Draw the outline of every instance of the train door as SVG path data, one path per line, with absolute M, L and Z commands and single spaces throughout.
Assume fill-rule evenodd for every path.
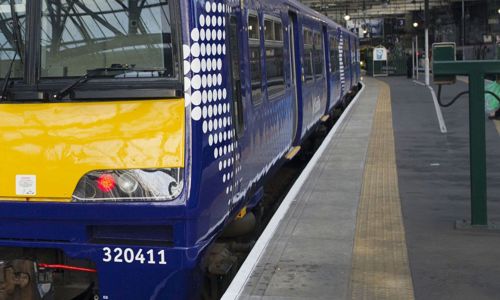
M 329 59 L 330 63 L 329 74 L 330 88 L 329 96 L 330 98 L 329 107 L 330 111 L 336 104 L 340 95 L 340 88 L 338 72 L 338 50 L 337 41 L 334 34 L 329 34 Z
M 349 56 L 350 56 L 349 52 L 350 44 L 349 35 L 345 33 L 343 33 L 344 37 L 343 52 L 344 65 L 345 79 L 345 94 L 349 93 L 351 85 L 350 59 Z
M 319 28 L 321 29 L 312 31 L 313 49 L 313 66 L 314 82 L 312 86 L 311 96 L 312 98 L 312 112 L 310 121 L 309 126 L 312 126 L 315 121 L 321 118 L 324 114 L 326 110 L 326 95 L 327 87 L 325 65 L 325 56 L 323 28 Z
M 360 79 L 360 63 L 359 46 L 359 39 L 357 39 L 355 44 L 356 46 L 356 50 L 355 54 L 356 58 L 356 64 L 357 82 L 355 83 L 358 83 Z
M 354 86 L 356 81 L 357 74 L 355 64 L 356 66 L 356 56 L 354 55 L 356 50 L 356 46 L 354 37 L 351 36 L 350 41 L 351 41 L 350 45 L 351 45 L 350 49 L 351 65 L 351 80 L 351 86 Z
M 297 16 L 294 12 L 289 12 L 289 21 L 288 25 L 289 41 L 289 58 L 291 70 L 290 74 L 291 78 L 290 77 L 291 93 L 292 93 L 294 114 L 292 140 L 293 144 L 299 143 L 300 140 L 299 129 L 298 127 L 301 122 L 299 122 L 299 101 L 301 86 L 301 80 L 298 80 L 299 76 L 297 66 L 300 66 L 300 57 L 298 53 L 300 48 L 297 36 L 298 29 L 297 20 Z
M 331 91 L 331 79 L 332 75 L 331 70 L 331 62 L 329 58 L 330 57 L 329 52 L 329 42 L 327 28 L 326 26 L 323 26 L 322 34 L 323 38 L 323 50 L 324 48 L 323 58 L 325 62 L 324 70 L 325 74 L 325 79 L 326 83 L 325 90 L 324 94 L 326 98 L 326 105 L 325 114 L 329 114 L 329 107 L 333 100 L 331 96 L 330 97 Z
M 344 54 L 345 62 L 344 66 L 346 74 L 346 91 L 348 94 L 350 90 L 352 85 L 352 77 L 351 56 L 350 49 L 351 47 L 350 36 L 349 34 L 345 34 L 344 41 Z
M 228 163 L 224 162 L 222 165 L 223 169 L 232 165 L 232 169 L 227 173 L 230 174 L 227 181 L 231 180 L 230 190 L 235 189 L 234 194 L 238 193 L 239 186 L 233 184 L 233 182 L 237 182 L 237 177 L 235 178 L 237 172 L 241 167 L 239 147 L 237 147 L 238 143 L 244 134 L 245 129 L 244 118 L 244 109 L 242 95 L 242 82 L 241 78 L 242 67 L 240 63 L 241 54 L 239 40 L 241 24 L 240 13 L 235 12 L 229 15 L 226 29 L 229 36 L 228 40 L 229 58 L 230 62 L 229 66 L 230 80 L 230 93 L 232 101 L 231 105 L 234 134 L 231 135 L 236 146 L 233 152 L 233 156 L 230 161 L 235 163 Z

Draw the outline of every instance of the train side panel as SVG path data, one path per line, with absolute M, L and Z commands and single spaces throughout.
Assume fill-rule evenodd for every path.
M 239 209 L 243 204 L 239 202 L 244 199 L 249 201 L 253 194 L 258 194 L 262 179 L 275 166 L 291 147 L 293 138 L 294 108 L 290 79 L 289 58 L 289 40 L 285 30 L 288 26 L 288 15 L 283 5 L 273 5 L 272 9 L 267 7 L 268 3 L 261 1 L 250 1 L 240 12 L 243 28 L 251 30 L 242 30 L 241 42 L 242 46 L 241 59 L 243 74 L 243 80 L 242 97 L 244 105 L 243 113 L 244 117 L 244 131 L 238 136 L 236 153 L 238 166 L 235 175 L 234 180 L 237 185 L 233 202 Z M 280 32 L 281 38 L 277 33 L 271 34 L 263 29 L 271 26 Z

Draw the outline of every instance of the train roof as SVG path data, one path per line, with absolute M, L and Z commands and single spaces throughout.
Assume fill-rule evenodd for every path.
M 299 11 L 303 13 L 305 13 L 309 16 L 316 18 L 326 24 L 335 28 L 341 28 L 342 31 L 350 35 L 357 37 L 356 35 L 348 30 L 344 27 L 334 21 L 326 16 L 314 10 L 300 2 L 295 0 L 284 0 L 283 2 L 288 5 L 292 7 L 294 7 Z

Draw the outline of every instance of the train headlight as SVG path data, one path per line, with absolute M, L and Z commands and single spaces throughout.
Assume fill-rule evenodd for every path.
M 117 184 L 121 191 L 125 193 L 130 194 L 134 193 L 137 189 L 139 185 L 138 181 L 132 176 L 129 174 L 121 174 L 117 179 Z
M 183 169 L 179 168 L 171 168 L 167 169 L 141 169 L 119 170 L 102 170 L 92 171 L 84 175 L 78 183 L 72 197 L 74 202 L 96 202 L 113 201 L 117 202 L 134 201 L 168 201 L 173 200 L 181 194 L 184 184 L 183 175 Z

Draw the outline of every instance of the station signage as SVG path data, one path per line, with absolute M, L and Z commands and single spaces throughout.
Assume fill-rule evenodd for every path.
M 373 60 L 376 61 L 387 61 L 387 49 L 384 47 L 377 47 L 373 49 Z

